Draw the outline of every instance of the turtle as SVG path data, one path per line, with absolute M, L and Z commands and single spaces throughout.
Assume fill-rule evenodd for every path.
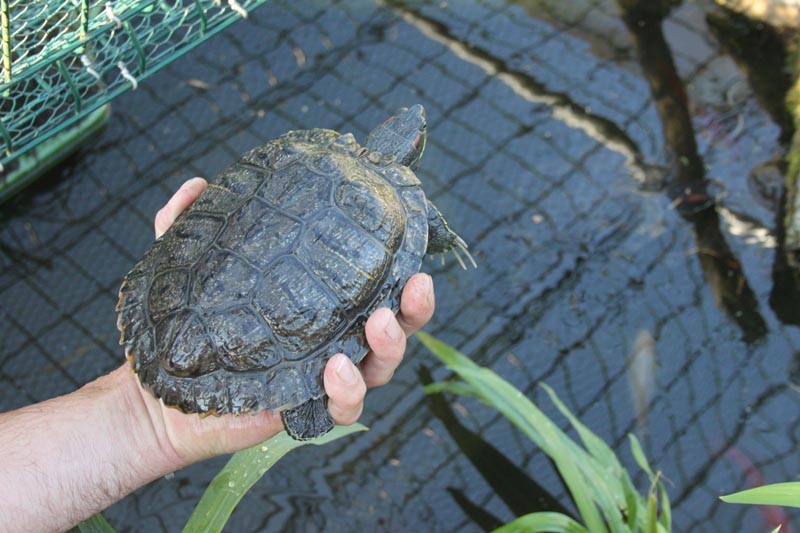
M 363 148 L 351 133 L 344 134 L 328 129 L 295 130 L 253 149 L 209 182 L 208 188 L 143 255 L 122 281 L 117 307 L 120 342 L 142 386 L 169 407 L 203 416 L 267 411 L 279 412 L 288 435 L 302 441 L 322 435 L 333 427 L 322 380 L 325 364 L 333 355 L 343 352 L 357 365 L 368 351 L 364 328 L 368 315 L 383 305 L 397 312 L 403 285 L 420 270 L 424 255 L 453 251 L 464 268 L 459 249 L 474 266 L 465 241 L 451 229 L 437 208 L 427 199 L 415 172 L 428 139 L 425 109 L 419 104 L 401 109 L 369 133 Z

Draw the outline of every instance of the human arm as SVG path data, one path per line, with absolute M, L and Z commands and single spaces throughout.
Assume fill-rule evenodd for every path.
M 0 446 L 4 457 L 0 473 L 0 531 L 56 531 L 66 529 L 117 501 L 138 488 L 161 476 L 211 456 L 235 451 L 257 444 L 283 429 L 279 415 L 267 412 L 244 416 L 198 417 L 167 408 L 143 389 L 127 364 L 70 394 L 0 415 Z M 358 369 L 343 354 L 332 357 L 325 370 L 324 385 L 330 399 L 328 408 L 338 424 L 352 424 L 361 413 L 366 388 L 387 383 L 402 358 L 406 337 L 429 320 L 433 312 L 433 293 L 430 277 L 423 274 L 410 279 L 401 298 L 401 310 L 396 317 L 387 309 L 377 310 L 367 322 L 366 331 L 371 350 Z M 184 184 L 156 218 L 156 234 L 163 233 L 180 213 L 206 189 L 205 180 L 194 179 Z

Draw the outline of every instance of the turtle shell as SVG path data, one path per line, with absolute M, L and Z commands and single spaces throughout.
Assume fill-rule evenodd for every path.
M 427 246 L 428 232 L 426 200 L 418 180 L 410 169 L 358 145 L 353 136 L 320 129 L 291 132 L 244 155 L 242 159 L 211 181 L 205 193 L 185 211 L 123 279 L 117 308 L 121 342 L 142 384 L 167 405 L 188 413 L 212 414 L 239 413 L 267 409 L 278 412 L 324 396 L 322 377 L 326 361 L 341 351 L 357 364 L 368 351 L 364 328 L 368 315 L 381 305 L 398 310 L 400 293 L 408 278 L 419 270 Z

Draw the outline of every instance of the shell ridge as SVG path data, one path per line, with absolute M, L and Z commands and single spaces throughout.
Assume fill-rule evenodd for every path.
M 305 221 L 300 217 L 289 212 L 274 204 L 268 200 L 260 196 L 257 196 L 260 186 L 253 198 L 250 199 L 250 201 L 258 202 L 262 205 L 271 210 L 273 210 L 279 214 L 296 222 L 300 224 L 305 224 Z
M 332 212 L 342 217 L 352 224 L 358 231 L 366 236 L 375 244 L 379 246 L 389 255 L 390 255 L 394 252 L 386 248 L 386 243 L 378 238 L 361 224 L 358 220 L 345 211 L 337 207 L 333 207 L 327 210 L 328 212 Z
M 250 268 L 257 271 L 257 272 L 262 273 L 263 268 L 258 266 L 245 256 L 239 252 L 232 249 L 224 247 L 215 242 L 210 247 L 208 251 L 209 252 L 212 250 L 229 255 L 242 262 L 246 264 Z

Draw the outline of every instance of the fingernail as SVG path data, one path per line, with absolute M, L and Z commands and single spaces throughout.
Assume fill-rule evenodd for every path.
M 357 377 L 354 365 L 351 362 L 348 357 L 342 356 L 336 367 L 336 375 L 347 385 L 354 385 L 357 381 Z
M 434 303 L 434 290 L 432 277 L 428 274 L 424 274 L 426 281 L 426 301 L 428 305 L 432 306 Z
M 395 341 L 399 340 L 403 335 L 403 333 L 396 319 L 392 315 L 389 319 L 384 329 L 385 333 L 390 340 Z

